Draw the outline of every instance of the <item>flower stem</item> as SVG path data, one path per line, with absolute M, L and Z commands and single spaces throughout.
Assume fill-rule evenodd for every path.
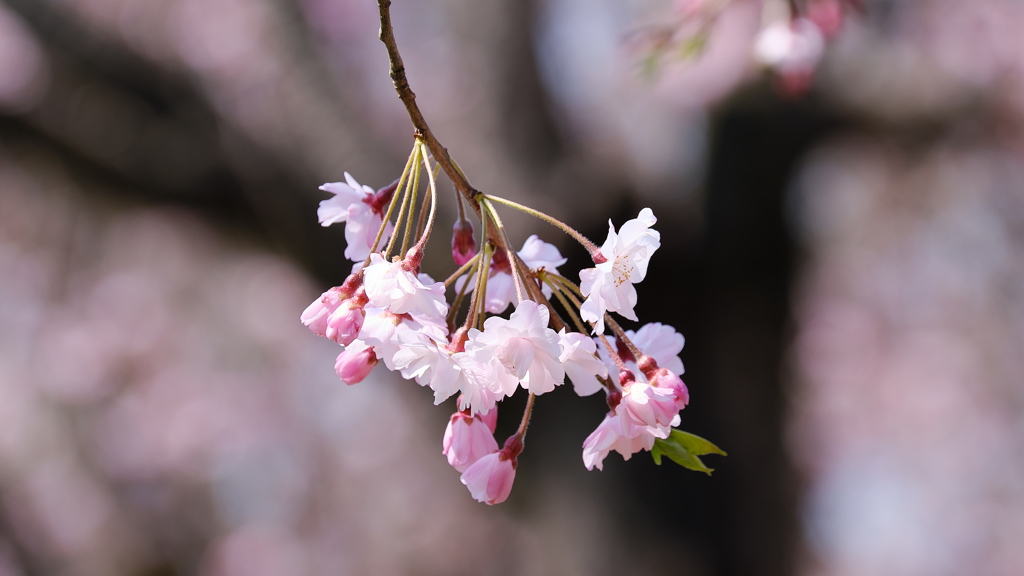
M 437 196 L 436 183 L 434 175 L 434 171 L 430 168 L 428 156 L 428 150 L 422 141 L 418 141 L 421 151 L 421 156 L 424 167 L 427 174 L 431 203 L 429 217 L 426 224 L 426 228 L 423 234 L 418 241 L 418 246 L 422 249 L 430 235 L 435 221 L 437 202 Z
M 638 362 L 643 354 L 632 342 L 618 323 L 612 318 L 610 314 L 606 313 L 605 316 L 605 320 L 620 341 L 624 343 L 627 348 L 633 355 L 634 359 Z
M 517 257 L 518 255 L 513 251 L 505 229 L 499 215 L 492 204 L 488 200 L 486 194 L 481 204 L 489 218 L 490 218 L 499 232 L 503 241 L 503 247 L 511 269 L 518 303 L 524 301 L 524 283 L 522 270 Z
M 589 253 L 593 254 L 599 251 L 599 247 L 573 228 L 551 216 L 534 209 L 507 199 L 487 194 L 484 195 L 486 200 L 496 202 L 514 208 L 544 221 L 558 228 L 579 242 Z
M 449 286 L 460 276 L 466 273 L 471 267 L 475 266 L 480 259 L 480 253 L 476 253 L 469 261 L 454 272 L 444 281 L 445 288 Z
M 518 429 L 516 435 L 519 439 L 521 443 L 525 437 L 527 429 L 529 425 L 534 407 L 535 401 L 535 395 L 531 392 L 529 395 L 525 409 Z
M 390 255 L 395 244 L 400 231 L 404 224 L 406 233 L 403 242 L 402 256 L 404 256 L 407 246 L 409 225 L 408 218 L 406 211 L 410 203 L 410 195 L 414 201 L 419 184 L 419 178 L 420 170 L 418 166 L 422 153 L 422 148 L 416 143 L 415 148 L 417 153 L 414 162 L 417 166 L 414 166 L 411 173 L 404 192 L 401 206 L 396 220 L 395 229 L 386 249 L 385 254 L 386 257 Z
M 370 250 L 370 254 L 376 253 L 380 243 L 396 204 L 412 168 L 416 163 L 416 156 L 419 150 L 419 146 L 414 146 L 401 176 L 395 188 L 396 192 L 392 196 L 380 227 Z M 370 259 L 369 254 L 363 263 L 363 267 L 369 265 Z
M 578 331 L 582 333 L 587 333 L 588 331 L 576 311 L 577 307 L 572 306 L 566 297 L 563 293 L 564 287 L 552 280 L 550 275 L 544 272 L 541 275 L 542 280 L 551 288 L 553 293 L 572 320 Z

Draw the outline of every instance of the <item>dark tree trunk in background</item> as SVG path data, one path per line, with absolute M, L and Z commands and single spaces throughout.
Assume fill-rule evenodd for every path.
M 799 481 L 785 444 L 788 400 L 787 359 L 792 331 L 791 306 L 796 260 L 787 209 L 787 190 L 802 156 L 833 124 L 808 105 L 762 98 L 739 99 L 723 107 L 712 127 L 705 216 L 705 231 L 696 274 L 687 280 L 699 286 L 694 299 L 685 303 L 696 324 L 689 355 L 698 404 L 703 399 L 709 407 L 699 414 L 730 457 L 721 460 L 713 482 L 708 484 L 710 498 L 725 508 L 709 511 L 717 545 L 716 573 L 725 576 L 765 575 L 780 576 L 795 573 L 795 553 L 799 539 Z

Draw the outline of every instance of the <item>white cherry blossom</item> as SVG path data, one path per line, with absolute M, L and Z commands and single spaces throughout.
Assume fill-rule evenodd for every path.
M 558 334 L 548 327 L 549 313 L 546 307 L 529 300 L 519 303 L 508 320 L 494 316 L 485 320 L 483 332 L 469 335 L 474 347 L 493 348 L 495 356 L 510 374 L 514 375 L 524 388 L 538 395 L 552 390 L 564 381 L 564 369 L 559 358 L 561 353 Z
M 371 187 L 359 184 L 349 173 L 345 172 L 346 182 L 325 183 L 319 189 L 334 195 L 330 198 L 321 201 L 317 213 L 320 224 L 325 227 L 338 222 L 346 222 L 345 235 L 347 245 L 344 254 L 347 259 L 358 262 L 364 260 L 369 254 L 377 234 L 383 221 L 383 215 L 373 207 L 371 202 L 376 192 Z M 389 221 L 381 241 L 386 243 L 393 231 L 393 227 Z
M 443 318 L 449 309 L 444 297 L 445 289 L 443 282 L 435 282 L 426 274 L 417 275 L 405 268 L 405 260 L 387 261 L 379 253 L 370 255 L 370 263 L 364 270 L 364 288 L 370 305 L 381 308 L 388 308 L 393 314 L 414 313 L 428 317 Z
M 604 333 L 604 313 L 615 312 L 632 320 L 637 320 L 634 309 L 638 297 L 633 285 L 643 280 L 646 274 L 650 258 L 660 246 L 660 233 L 650 228 L 657 221 L 650 208 L 643 208 L 637 218 L 627 221 L 616 234 L 613 224 L 609 220 L 609 234 L 599 253 L 606 260 L 580 272 L 581 290 L 586 298 L 580 309 L 581 319 L 595 324 L 594 333 Z
M 560 360 L 563 364 L 565 372 L 572 382 L 576 394 L 580 396 L 588 396 L 604 388 L 598 377 L 607 377 L 609 373 L 607 367 L 596 355 L 597 346 L 594 340 L 586 335 L 578 332 L 567 332 L 564 328 L 558 333 L 561 349 Z

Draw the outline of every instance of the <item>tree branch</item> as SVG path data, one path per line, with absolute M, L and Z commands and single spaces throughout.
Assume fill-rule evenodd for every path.
M 453 183 L 457 192 L 467 199 L 483 223 L 479 201 L 480 192 L 471 185 L 466 177 L 454 164 L 447 150 L 432 133 L 415 100 L 416 96 L 409 85 L 406 75 L 404 65 L 396 44 L 390 13 L 391 0 L 378 0 L 380 23 L 379 37 L 386 47 L 390 64 L 390 75 L 399 98 L 404 105 L 414 127 L 421 137 L 436 161 Z M 488 236 L 492 243 L 500 247 L 503 243 L 499 235 L 495 234 L 492 228 L 488 228 Z

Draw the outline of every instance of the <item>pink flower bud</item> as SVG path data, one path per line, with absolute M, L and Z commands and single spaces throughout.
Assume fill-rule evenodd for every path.
M 461 218 L 455 222 L 451 244 L 452 250 L 452 255 L 456 265 L 461 266 L 467 263 L 476 255 L 477 251 L 474 230 L 471 222 L 463 218 Z
M 348 385 L 352 385 L 362 381 L 372 370 L 378 362 L 372 347 L 368 347 L 359 343 L 355 343 L 337 356 L 335 368 L 340 379 Z
M 377 190 L 374 194 L 367 197 L 363 200 L 370 206 L 372 212 L 379 216 L 383 216 L 386 209 L 390 203 L 400 181 L 396 180 L 390 184 Z
M 493 436 L 493 430 L 482 416 L 472 417 L 463 412 L 458 412 L 451 417 L 443 437 L 443 452 L 447 457 L 450 465 L 460 472 L 464 472 L 473 464 L 483 456 L 498 451 L 498 445 Z M 496 415 L 496 410 L 490 412 Z
M 665 368 L 658 368 L 650 378 L 649 383 L 653 386 L 658 388 L 672 390 L 675 396 L 677 409 L 680 410 L 688 404 L 689 398 L 688 389 L 681 379 L 673 372 Z
M 460 480 L 470 491 L 475 500 L 492 505 L 504 502 L 510 494 L 515 477 L 516 459 L 507 457 L 505 450 L 490 453 L 480 458 L 463 473 Z

